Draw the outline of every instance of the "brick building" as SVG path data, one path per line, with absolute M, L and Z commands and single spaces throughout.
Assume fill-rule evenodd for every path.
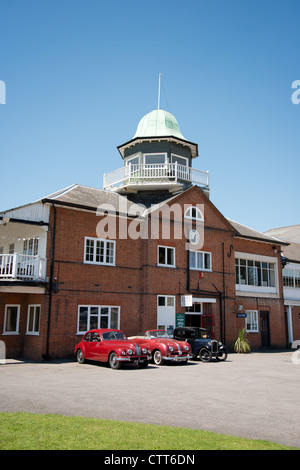
M 283 288 L 284 304 L 286 312 L 288 333 L 288 341 L 290 346 L 295 342 L 300 340 L 300 225 L 293 225 L 295 226 L 282 227 L 268 230 L 265 234 L 282 239 L 290 244 L 282 247 L 282 251 L 284 268 L 282 273 L 283 277 Z
M 158 108 L 142 118 L 133 139 L 118 147 L 123 163 L 121 168 L 104 176 L 104 190 L 74 185 L 35 202 L 0 214 L 0 338 L 5 344 L 7 357 L 19 356 L 37 359 L 44 357 L 68 357 L 84 332 L 91 328 L 100 327 L 120 328 L 128 335 L 142 334 L 146 329 L 160 327 L 171 331 L 180 322 L 186 325 L 207 327 L 212 335 L 230 346 L 241 328 L 246 327 L 253 347 L 285 347 L 287 343 L 287 328 L 283 299 L 281 249 L 288 244 L 225 218 L 210 200 L 208 173 L 193 169 L 193 159 L 198 156 L 197 144 L 186 140 L 181 133 L 176 119 L 169 113 Z

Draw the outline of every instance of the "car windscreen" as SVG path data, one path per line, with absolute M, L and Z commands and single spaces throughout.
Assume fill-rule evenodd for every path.
M 198 339 L 209 339 L 209 332 L 206 330 L 195 330 L 195 338 Z
M 170 337 L 166 331 L 162 330 L 150 330 L 147 332 L 147 336 L 150 338 L 170 338 Z
M 104 340 L 125 340 L 127 339 L 125 335 L 121 332 L 113 331 L 109 331 L 111 332 L 106 332 L 102 334 L 103 341 Z

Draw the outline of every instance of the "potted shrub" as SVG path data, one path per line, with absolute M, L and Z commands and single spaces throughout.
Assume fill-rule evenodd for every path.
M 249 342 L 246 338 L 247 334 L 245 328 L 244 328 L 239 331 L 238 336 L 233 345 L 233 348 L 234 352 L 239 353 L 248 353 L 252 350 L 251 349 Z

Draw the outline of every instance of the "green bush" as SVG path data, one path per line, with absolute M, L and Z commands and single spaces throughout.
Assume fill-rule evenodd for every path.
M 247 334 L 245 328 L 244 328 L 239 331 L 238 336 L 233 345 L 233 348 L 234 352 L 243 354 L 248 353 L 252 350 L 251 349 L 249 342 L 246 338 Z

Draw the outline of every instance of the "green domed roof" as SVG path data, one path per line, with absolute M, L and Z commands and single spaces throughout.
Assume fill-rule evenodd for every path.
M 156 109 L 145 115 L 140 121 L 138 125 L 137 130 L 133 138 L 142 137 L 156 137 L 173 136 L 182 139 L 186 140 L 180 131 L 178 123 L 175 117 L 170 113 L 161 109 Z

